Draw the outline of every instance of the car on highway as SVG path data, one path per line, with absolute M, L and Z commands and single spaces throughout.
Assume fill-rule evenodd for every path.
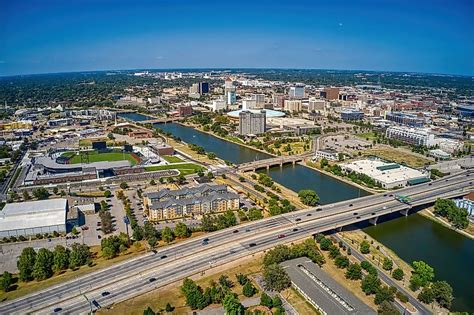
M 278 237 L 279 239 L 284 238 L 287 236 L 284 234 L 279 234 Z
M 358 212 L 354 212 L 353 215 L 358 215 Z
M 106 297 L 106 296 L 110 295 L 110 292 L 106 291 L 102 292 L 101 295 L 102 297 Z
M 159 258 L 161 259 L 165 259 L 169 256 L 166 255 L 163 255 Z
M 61 307 L 57 307 L 53 309 L 53 313 L 57 313 L 63 310 L 62 309 Z
M 250 230 L 251 229 L 247 228 L 246 227 L 245 232 L 250 232 Z
M 239 230 L 234 230 L 233 232 L 234 234 L 239 232 Z
M 148 281 L 151 283 L 157 280 L 155 279 L 157 278 L 151 277 L 153 278 L 149 278 Z
M 353 206 L 352 202 L 350 205 L 349 203 L 349 207 L 352 207 Z
M 87 230 L 90 228 L 88 226 L 84 226 L 80 228 L 83 230 Z
M 307 213 L 309 214 L 307 214 L 305 215 L 309 217 L 313 215 L 311 213 Z
M 92 304 L 98 309 L 102 308 L 101 307 L 99 303 L 95 300 L 92 300 Z
M 229 251 L 230 254 L 234 254 L 236 251 L 237 250 L 231 249 Z
M 301 222 L 301 218 L 296 218 L 295 221 L 299 222 L 300 220 Z
M 360 219 L 362 217 L 358 216 L 357 215 L 356 219 Z
M 376 213 L 374 212 L 372 212 L 371 215 L 376 215 Z
M 387 206 L 383 206 L 383 210 L 386 210 L 388 207 Z
M 251 243 L 250 242 L 249 247 L 255 247 L 256 245 L 256 243 Z
M 318 212 L 324 210 L 321 208 L 317 208 L 316 211 Z
M 101 239 L 101 235 L 97 235 L 97 238 L 100 239 Z
M 100 225 L 101 227 L 101 222 L 100 221 L 98 222 L 97 223 L 98 228 Z
M 296 228 L 295 228 L 291 231 L 296 232 L 300 229 Z

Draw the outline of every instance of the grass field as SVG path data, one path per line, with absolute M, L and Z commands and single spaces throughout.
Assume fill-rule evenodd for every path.
M 137 160 L 133 157 L 131 153 L 113 152 L 102 152 L 100 153 L 96 151 L 89 151 L 88 157 L 90 162 L 96 162 L 109 161 L 107 162 L 116 161 L 127 160 L 133 165 L 137 165 Z M 69 164 L 76 164 L 81 163 L 81 157 L 73 152 L 66 152 L 61 156 L 69 158 Z
M 364 133 L 356 134 L 357 137 L 362 138 L 369 141 L 377 139 L 376 134 L 373 132 L 367 132 L 369 133 Z
M 145 167 L 146 172 L 147 171 L 154 171 L 165 170 L 174 169 L 179 170 L 182 175 L 187 175 L 196 173 L 200 171 L 200 170 L 204 171 L 206 169 L 205 168 L 196 164 L 192 163 L 184 163 L 182 164 L 161 165 L 159 166 L 151 166 Z
M 165 155 L 161 157 L 163 158 L 163 159 L 169 163 L 180 163 L 185 161 L 180 158 L 176 156 Z
M 431 160 L 419 155 L 410 152 L 406 150 L 388 147 L 384 147 L 382 148 L 378 148 L 361 151 L 364 156 L 373 155 L 381 158 L 387 160 L 393 161 L 397 163 L 405 163 L 409 166 L 415 168 L 422 167 L 426 164 L 431 162 Z
M 185 298 L 180 289 L 182 281 L 179 281 L 177 285 L 169 286 L 157 289 L 120 303 L 114 305 L 109 309 L 102 308 L 96 313 L 101 314 L 120 314 L 141 315 L 146 308 L 150 307 L 156 312 L 163 310 L 168 302 L 175 308 L 172 314 L 192 314 L 191 309 L 186 304 Z M 220 276 L 224 274 L 229 276 L 230 280 L 234 283 L 234 287 L 230 290 L 238 295 L 238 299 L 242 300 L 245 298 L 242 293 L 242 288 L 236 281 L 236 274 L 241 273 L 248 275 L 252 275 L 261 271 L 262 258 L 252 258 L 241 263 L 236 261 L 233 266 L 225 267 L 227 269 L 213 273 L 195 280 L 197 284 L 204 288 L 208 287 L 211 281 L 217 282 Z M 212 304 L 205 309 L 210 311 L 213 308 L 221 305 Z M 259 291 L 256 296 L 260 295 Z

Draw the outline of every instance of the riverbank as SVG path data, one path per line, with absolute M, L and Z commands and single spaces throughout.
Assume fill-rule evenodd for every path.
M 444 218 L 437 216 L 433 213 L 434 208 L 433 207 L 429 207 L 418 212 L 419 214 L 428 219 L 432 221 L 442 225 L 470 239 L 474 240 L 474 224 L 470 222 L 468 227 L 466 230 L 462 230 L 454 228 L 449 221 L 448 221 Z
M 232 141 L 231 139 L 223 137 L 217 135 L 211 131 L 206 131 L 202 128 L 195 124 L 179 122 L 175 122 L 175 123 L 183 126 L 192 128 L 201 132 L 212 136 L 220 139 L 226 141 L 245 147 L 249 149 L 257 151 L 265 154 L 270 156 L 277 157 L 277 155 L 273 154 L 261 149 L 259 149 L 253 146 L 251 146 L 243 142 Z

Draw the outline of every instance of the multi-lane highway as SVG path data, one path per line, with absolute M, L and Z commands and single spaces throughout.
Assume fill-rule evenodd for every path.
M 194 274 L 204 272 L 216 266 L 263 251 L 278 244 L 290 242 L 318 233 L 376 217 L 389 213 L 408 209 L 410 206 L 395 200 L 394 193 L 385 193 L 303 210 L 248 223 L 165 247 L 156 253 L 151 253 L 75 279 L 12 301 L 6 301 L 0 304 L 0 313 L 50 313 L 58 307 L 65 313 L 75 313 L 88 312 L 91 308 L 104 307 L 127 299 Z M 416 205 L 434 201 L 437 197 L 450 197 L 466 194 L 472 189 L 471 172 L 464 172 L 429 183 L 398 190 L 395 194 L 401 194 L 411 197 L 411 203 Z M 206 237 L 208 242 L 202 242 Z

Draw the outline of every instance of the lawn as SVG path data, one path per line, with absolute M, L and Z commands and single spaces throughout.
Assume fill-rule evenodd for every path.
M 367 132 L 369 133 L 364 133 L 356 134 L 357 137 L 362 138 L 369 141 L 372 140 L 378 139 L 377 138 L 377 137 L 375 133 L 373 132 Z
M 185 161 L 180 158 L 176 156 L 165 155 L 161 157 L 163 158 L 163 159 L 169 163 L 180 163 Z
M 155 171 L 164 170 L 175 169 L 180 171 L 180 174 L 185 175 L 193 174 L 205 170 L 205 168 L 196 164 L 192 163 L 184 163 L 182 164 L 172 164 L 168 165 L 150 166 L 145 167 L 146 172 L 147 171 Z
M 90 163 L 95 162 L 100 162 L 105 161 L 109 162 L 114 161 L 128 160 L 132 165 L 137 165 L 137 160 L 133 157 L 131 153 L 113 152 L 105 152 L 89 151 L 88 158 Z M 67 152 L 62 155 L 64 157 L 70 158 L 69 161 L 70 164 L 76 164 L 81 163 L 81 156 L 72 152 Z M 73 154 L 71 158 L 71 153 Z
M 393 161 L 397 163 L 406 163 L 408 166 L 416 168 L 422 167 L 426 164 L 428 164 L 432 161 L 422 156 L 412 153 L 407 150 L 400 149 L 389 147 L 383 147 L 377 148 L 361 151 L 364 156 L 373 155 L 381 158 L 386 160 Z

